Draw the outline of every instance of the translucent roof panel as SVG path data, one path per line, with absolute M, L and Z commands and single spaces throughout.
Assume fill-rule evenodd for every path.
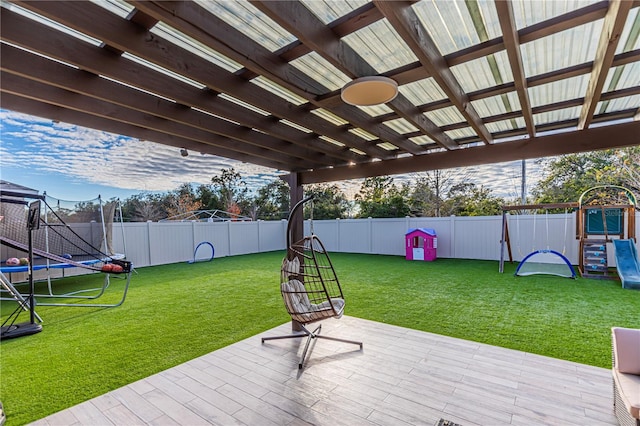
M 640 95 L 634 95 L 626 97 L 619 98 L 604 102 L 600 102 L 596 111 L 599 114 L 609 112 L 622 111 L 632 109 L 636 109 L 640 108 Z
M 466 62 L 450 68 L 452 72 L 462 87 L 466 92 L 470 92 L 498 85 L 506 82 L 513 81 L 511 69 L 506 51 L 500 51 L 493 55 Z
M 313 133 L 311 130 L 298 124 L 285 119 L 281 119 L 280 122 L 296 129 L 302 131 L 306 133 Z
M 349 122 L 329 111 L 321 108 L 310 111 L 315 115 L 316 115 L 337 126 L 347 125 Z
M 386 19 L 382 19 L 360 30 L 346 36 L 342 39 L 346 43 L 379 73 L 383 73 L 417 61 L 417 57 L 413 53 L 402 40 Z
M 583 8 L 600 0 L 565 0 L 543 1 L 519 0 L 512 0 L 515 21 L 517 29 L 521 29 L 578 9 Z
M 331 138 L 324 136 L 320 136 L 319 138 L 334 145 L 341 147 L 343 147 L 346 145 L 342 143 Z
M 314 51 L 290 62 L 290 64 L 320 83 L 330 91 L 338 90 L 351 80 L 349 77 L 339 70 Z
M 602 20 L 599 20 L 564 31 L 521 45 L 522 60 L 526 77 L 531 77 L 564 68 L 593 61 L 597 48 L 602 27 Z M 558 46 L 572 46 L 571 49 L 558 48 Z M 544 4 L 554 2 L 539 2 Z
M 251 83 L 255 84 L 260 87 L 298 106 L 308 102 L 303 98 L 274 82 L 262 76 L 259 76 L 251 80 Z
M 218 96 L 221 98 L 237 104 L 243 107 L 253 111 L 261 115 L 265 116 L 269 116 L 272 115 L 268 112 L 247 103 L 243 101 L 232 96 L 228 95 L 224 93 L 220 93 Z
M 375 117 L 391 113 L 394 111 L 389 107 L 384 104 L 379 104 L 381 105 L 369 106 L 358 106 L 358 108 L 372 117 Z
M 429 33 L 441 54 L 445 55 L 480 43 L 484 41 L 502 36 L 500 26 L 495 7 L 492 2 L 483 1 L 477 2 L 467 2 L 458 0 L 452 1 L 437 1 L 432 0 L 418 2 L 412 6 L 423 26 Z M 476 10 L 471 6 L 477 6 Z
M 630 11 L 618 45 L 616 49 L 616 54 L 630 51 L 640 49 L 640 8 L 635 8 Z
M 635 62 L 628 64 L 610 69 L 603 87 L 603 92 L 607 92 L 611 91 L 640 86 L 640 62 Z
M 435 142 L 429 137 L 425 135 L 421 136 L 414 137 L 408 138 L 417 145 L 425 145 L 434 144 Z
M 123 18 L 127 18 L 130 13 L 135 7 L 121 0 L 90 0 L 94 3 L 102 7 Z
M 330 23 L 341 17 L 345 16 L 354 10 L 370 2 L 366 0 L 344 0 L 338 1 L 308 0 L 302 0 L 302 3 L 322 21 L 325 25 Z
M 159 22 L 149 31 L 158 35 L 162 38 L 204 59 L 209 61 L 230 72 L 235 72 L 243 68 L 240 64 L 225 56 L 219 53 L 207 46 L 178 31 L 162 22 Z
M 0 6 L 32 20 L 45 25 L 53 29 L 69 35 L 95 46 L 102 46 L 102 41 L 92 37 L 56 22 L 50 19 L 8 2 L 2 0 Z
M 377 144 L 377 146 L 384 149 L 388 151 L 397 150 L 398 148 L 398 147 L 388 142 L 384 142 L 384 143 Z
M 482 99 L 472 101 L 472 104 L 480 116 L 483 118 L 520 110 L 519 98 L 515 92 L 510 92 L 505 94 Z
M 267 49 L 273 52 L 295 41 L 296 38 L 247 1 L 203 0 L 195 0 L 202 7 L 223 20 Z
M 464 117 L 461 114 L 455 106 L 448 107 L 432 111 L 428 111 L 423 114 L 440 127 L 448 125 L 465 121 Z
M 448 136 L 455 140 L 455 139 L 459 139 L 464 138 L 477 136 L 477 135 L 474 130 L 470 127 L 464 127 L 466 128 L 457 129 L 445 132 Z
M 558 110 L 541 113 L 533 115 L 535 125 L 548 124 L 562 121 L 576 119 L 580 117 L 581 107 L 572 107 Z
M 433 78 L 428 78 L 400 86 L 399 87 L 399 92 L 405 96 L 409 101 L 415 105 L 422 105 L 447 98 L 447 96 Z
M 523 118 L 519 117 L 518 118 L 509 120 L 504 120 L 496 122 L 486 123 L 486 127 L 489 132 L 493 134 L 506 131 L 520 129 L 525 128 L 526 126 Z
M 155 71 L 159 72 L 193 86 L 199 89 L 203 89 L 207 87 L 207 86 L 197 81 L 190 79 L 165 68 L 159 66 L 151 62 L 137 56 L 131 54 L 127 52 L 122 53 L 122 57 L 147 67 Z
M 379 139 L 378 137 L 360 128 L 353 128 L 348 131 L 368 141 L 371 141 Z
M 528 88 L 531 107 L 535 107 L 583 97 L 586 91 L 590 75 L 587 74 L 557 81 L 542 85 Z
M 414 132 L 419 130 L 416 127 L 405 119 L 399 118 L 400 119 L 390 120 L 383 123 L 383 124 L 401 134 L 409 133 Z

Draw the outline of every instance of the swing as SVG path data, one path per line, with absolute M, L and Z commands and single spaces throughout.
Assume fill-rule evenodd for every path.
M 343 314 L 345 306 L 345 299 L 337 276 L 329 255 L 320 239 L 313 232 L 313 220 L 311 212 L 310 228 L 311 235 L 291 244 L 291 226 L 295 212 L 314 197 L 307 197 L 295 205 L 289 216 L 287 228 L 287 255 L 282 261 L 280 287 L 285 306 L 293 322 L 293 329 L 301 331 L 288 335 L 262 338 L 262 343 L 269 340 L 308 337 L 298 365 L 299 370 L 303 367 L 312 340 L 319 338 L 358 345 L 362 349 L 363 343 L 319 334 L 321 333 L 321 324 L 311 331 L 305 326 L 330 318 L 339 319 Z
M 515 276 L 546 275 L 551 275 L 569 278 L 576 278 L 576 272 L 569 260 L 565 256 L 569 214 L 565 207 L 564 240 L 564 245 L 562 253 L 549 248 L 549 226 L 548 209 L 545 210 L 546 240 L 547 244 L 545 249 L 536 250 L 536 220 L 537 214 L 534 213 L 533 236 L 533 242 L 534 250 L 522 259 L 515 272 Z M 518 237 L 520 236 L 519 219 L 517 219 L 517 227 Z M 520 251 L 520 240 L 517 247 Z

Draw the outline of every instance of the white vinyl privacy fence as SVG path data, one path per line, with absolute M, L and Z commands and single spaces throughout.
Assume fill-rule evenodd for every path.
M 411 228 L 433 228 L 437 234 L 437 257 L 488 260 L 500 260 L 501 216 L 475 217 L 451 217 L 442 218 L 347 219 L 327 220 L 315 220 L 313 224 L 314 232 L 323 242 L 330 252 L 366 253 L 405 256 L 404 234 Z M 286 221 L 259 221 L 255 222 L 224 222 L 216 223 L 194 222 L 168 222 L 124 223 L 124 240 L 116 224 L 113 239 L 115 251 L 126 254 L 136 267 L 182 262 L 194 259 L 194 248 L 201 242 L 210 242 L 215 248 L 215 257 L 222 257 L 278 250 L 284 250 L 286 245 Z M 520 260 L 530 252 L 541 249 L 552 249 L 563 253 L 574 264 L 578 264 L 578 242 L 576 238 L 575 213 L 553 215 L 539 214 L 508 217 L 509 231 L 514 260 Z M 640 214 L 636 214 L 636 235 L 640 237 Z M 197 257 L 210 257 L 205 247 Z M 309 233 L 310 223 L 305 221 L 305 234 Z

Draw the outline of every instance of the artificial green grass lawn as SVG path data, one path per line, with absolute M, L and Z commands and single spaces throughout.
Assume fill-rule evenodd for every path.
M 261 332 L 288 321 L 279 291 L 279 269 L 283 251 L 222 258 L 206 263 L 166 265 L 139 269 L 132 279 L 128 298 L 123 306 L 110 309 L 39 307 L 37 312 L 44 318 L 43 333 L 5 341 L 0 344 L 0 399 L 6 408 L 8 426 L 24 424 Z M 347 299 L 347 315 L 525 351 L 607 368 L 610 364 L 610 326 L 640 328 L 640 292 L 620 289 L 620 282 L 540 276 L 517 278 L 512 275 L 515 266 L 507 265 L 505 274 L 498 274 L 498 262 L 442 259 L 432 262 L 407 262 L 403 257 L 336 253 L 332 257 Z M 71 278 L 55 282 L 59 291 L 90 281 L 99 286 L 103 277 L 99 275 Z M 99 301 L 117 300 L 122 283 L 117 280 Z M 2 314 L 4 318 L 14 306 L 3 303 Z

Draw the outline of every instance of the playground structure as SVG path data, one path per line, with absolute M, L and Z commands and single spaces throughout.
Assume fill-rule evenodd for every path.
M 545 222 L 546 240 L 543 248 L 535 247 L 522 259 L 517 268 L 515 275 L 520 276 L 543 274 L 572 278 L 576 277 L 575 271 L 569 260 L 565 257 L 567 236 L 569 227 L 569 211 L 573 211 L 578 207 L 578 203 L 555 203 L 553 204 L 541 204 L 502 206 L 502 232 L 499 269 L 500 274 L 504 272 L 504 253 L 506 247 L 509 261 L 513 263 L 513 256 L 509 229 L 508 212 L 516 212 L 533 211 L 533 230 L 534 236 L 533 240 L 535 243 L 536 227 L 537 211 L 544 210 Z M 564 229 L 564 246 L 561 251 L 552 249 L 550 245 L 548 215 L 549 210 L 565 210 Z M 515 215 L 517 227 L 518 239 L 520 239 L 520 223 L 519 215 Z
M 35 304 L 42 306 L 107 307 L 119 306 L 124 302 L 130 282 L 132 267 L 131 262 L 124 260 L 124 255 L 114 253 L 112 248 L 113 222 L 118 206 L 114 201 L 103 205 L 101 198 L 85 202 L 67 202 L 28 191 L 14 190 L 10 184 L 4 182 L 0 192 L 0 256 L 5 259 L 20 257 L 29 252 L 34 258 L 25 265 L 16 266 L 2 263 L 0 269 L 14 289 L 19 288 L 24 281 L 24 273 L 28 272 L 29 280 L 46 281 L 46 290 L 32 295 L 36 298 Z M 84 274 L 99 272 L 105 273 L 102 286 L 76 290 L 72 292 L 56 293 L 54 283 L 55 279 L 70 275 Z M 101 303 L 93 301 L 103 295 L 112 282 L 113 277 L 125 281 L 121 299 L 112 303 Z M 36 218 L 38 226 L 28 234 L 25 207 L 30 199 L 39 201 L 43 207 Z M 15 294 L 3 285 L 3 300 L 10 299 L 20 302 Z M 81 299 L 92 303 L 68 303 L 75 299 Z M 57 299 L 67 299 L 60 303 L 53 303 Z
M 159 222 L 171 221 L 190 222 L 217 222 L 240 221 L 252 221 L 252 218 L 234 213 L 215 209 L 213 210 L 196 210 L 183 213 L 163 219 L 159 220 Z
M 540 204 L 503 206 L 502 232 L 499 273 L 504 272 L 505 248 L 509 261 L 513 263 L 513 258 L 509 227 L 508 213 L 514 211 L 543 211 L 565 209 L 565 241 L 568 228 L 569 210 L 575 211 L 575 238 L 579 241 L 578 256 L 578 271 L 582 277 L 600 279 L 620 279 L 624 288 L 640 289 L 640 264 L 635 243 L 635 215 L 637 203 L 635 196 L 628 188 L 612 185 L 603 185 L 588 189 L 580 197 L 577 203 Z M 515 274 L 522 276 L 537 274 L 546 274 L 575 277 L 575 272 L 569 275 L 568 270 L 573 270 L 571 263 L 564 255 L 565 249 L 561 251 L 553 249 L 547 245 L 546 249 L 535 249 L 521 260 Z M 611 248 L 615 248 L 614 253 L 616 269 L 611 266 L 610 258 Z M 550 237 L 547 223 L 547 242 Z M 536 233 L 534 212 L 534 234 Z
M 579 270 L 583 277 L 601 279 L 621 279 L 624 288 L 640 288 L 640 270 L 635 243 L 635 214 L 637 203 L 635 196 L 629 189 L 620 186 L 606 185 L 591 188 L 584 192 L 579 199 L 579 215 L 577 219 L 577 237 L 580 242 Z M 615 249 L 616 271 L 610 269 L 609 254 L 611 246 Z

